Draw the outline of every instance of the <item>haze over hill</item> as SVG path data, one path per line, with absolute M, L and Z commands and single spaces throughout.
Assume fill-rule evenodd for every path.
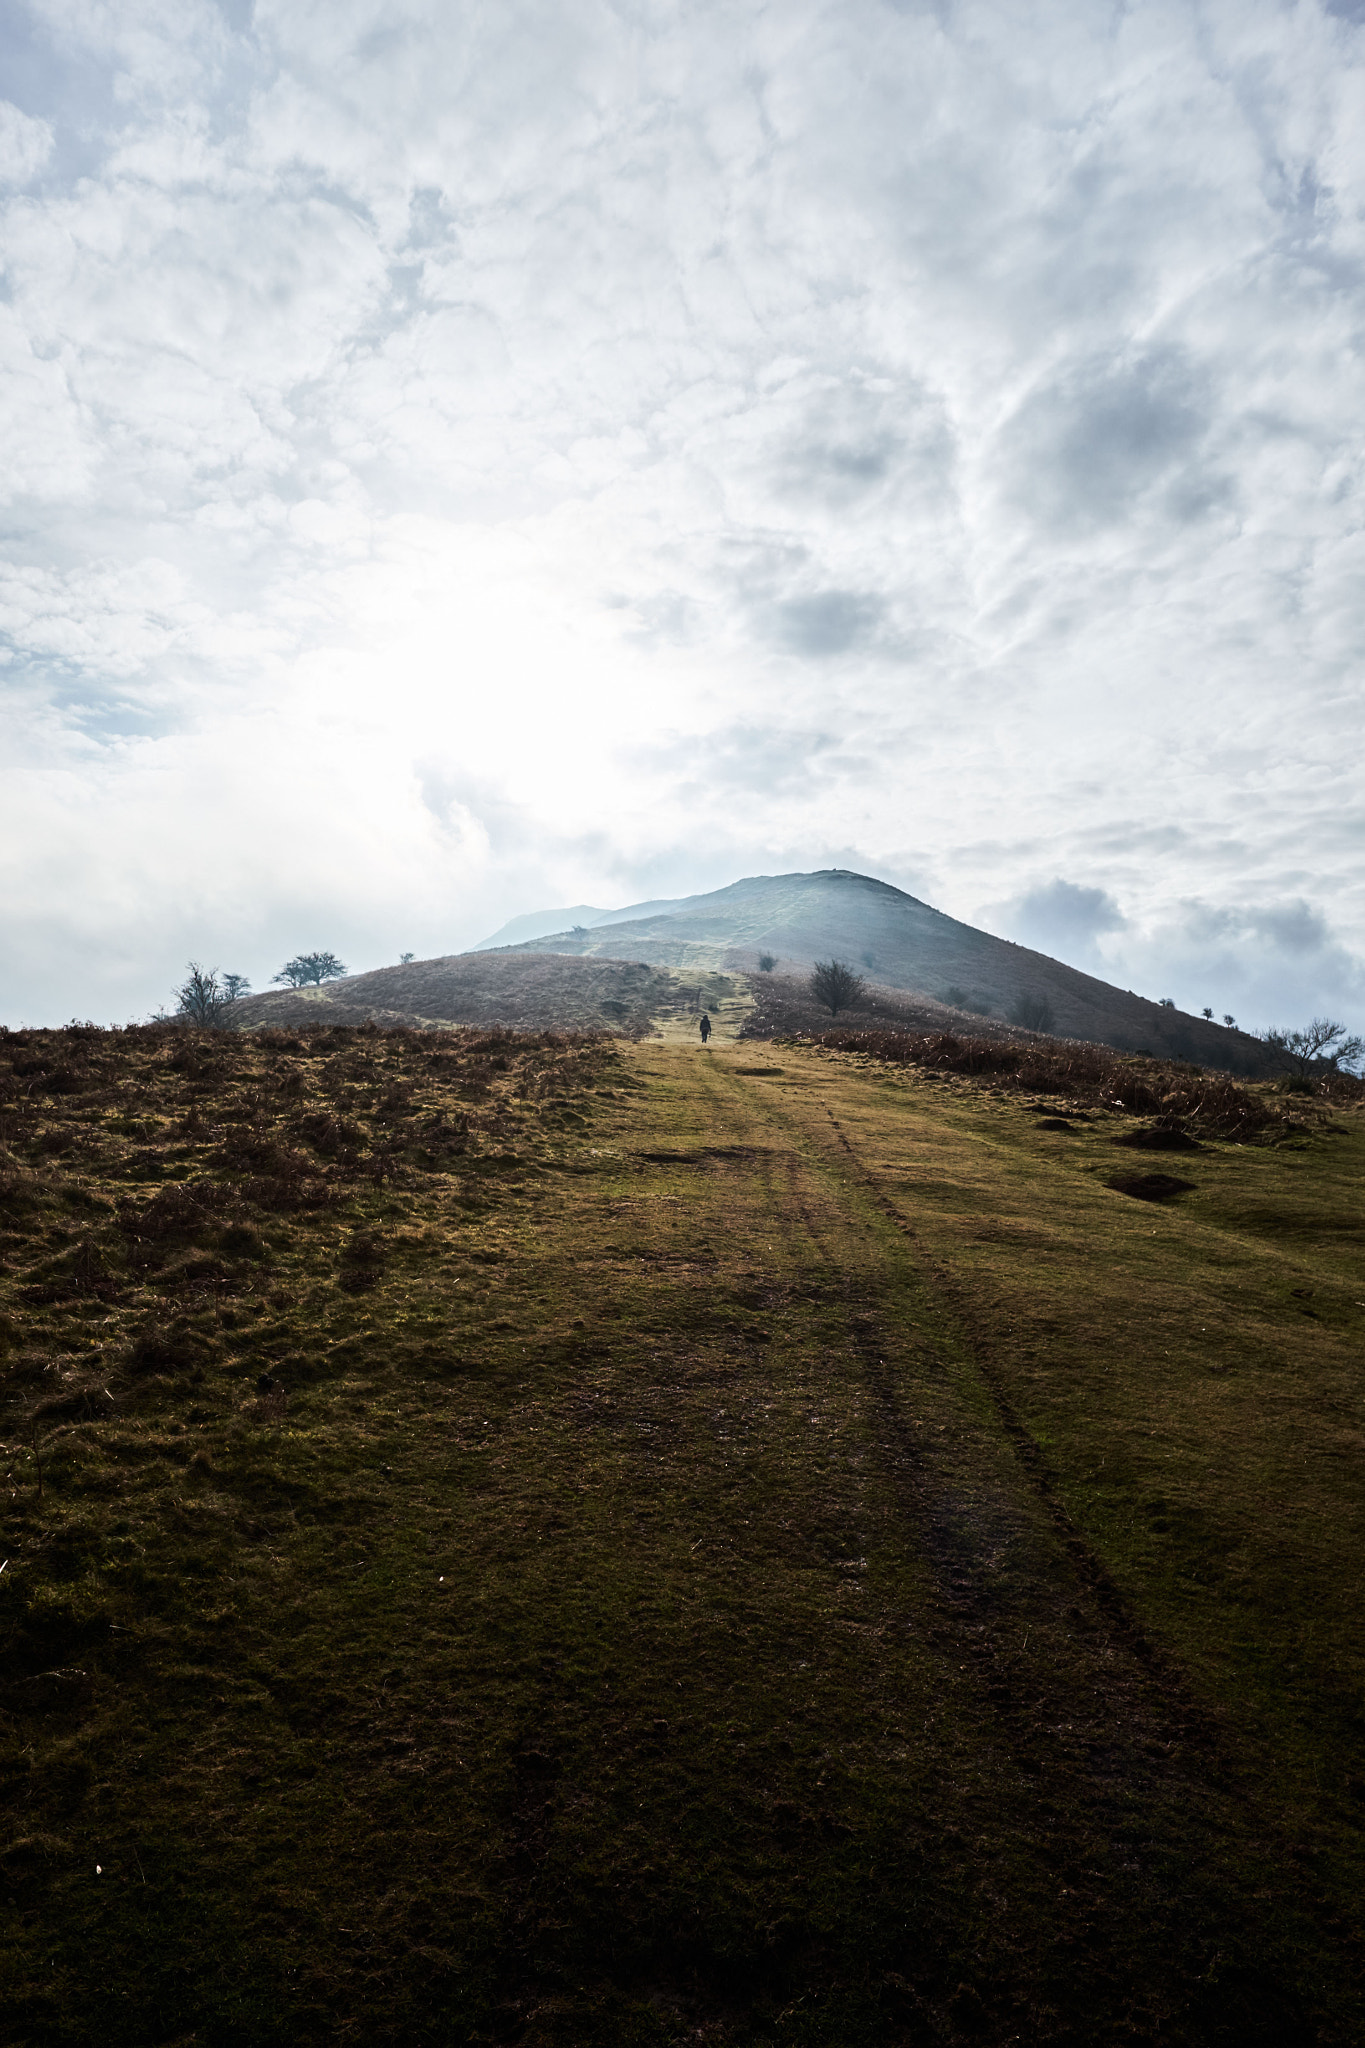
M 595 928 L 673 911 L 693 899 L 658 899 L 613 910 L 581 905 L 523 914 L 513 918 L 470 950 L 481 952 L 532 942 L 544 936 L 570 932 L 576 927 Z
M 621 957 L 681 970 L 757 971 L 760 953 L 772 953 L 785 970 L 804 970 L 819 958 L 842 957 L 881 987 L 906 991 L 996 1018 L 1005 1018 L 1023 999 L 1043 999 L 1052 1015 L 1048 1027 L 1062 1035 L 1198 1060 L 1235 1071 L 1256 1071 L 1264 1058 L 1252 1037 L 1171 1009 L 1095 978 L 1043 954 L 959 922 L 886 882 L 838 868 L 814 873 L 751 877 L 662 909 L 646 903 L 614 914 L 611 922 L 579 931 L 542 932 L 519 949 L 587 957 Z

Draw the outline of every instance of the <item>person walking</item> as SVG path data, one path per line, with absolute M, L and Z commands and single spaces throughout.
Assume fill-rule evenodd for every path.
M 703 1013 L 700 1022 L 700 1035 L 704 1046 L 709 1040 L 712 1029 L 708 1014 Z

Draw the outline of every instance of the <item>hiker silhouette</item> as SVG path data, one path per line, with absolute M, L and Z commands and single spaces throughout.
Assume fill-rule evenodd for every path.
M 712 1029 L 708 1014 L 703 1013 L 699 1027 L 702 1041 L 705 1045 L 710 1037 Z

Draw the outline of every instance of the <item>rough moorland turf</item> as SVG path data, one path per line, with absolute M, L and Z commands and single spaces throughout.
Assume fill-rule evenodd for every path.
M 1170 1204 L 1133 1200 L 1111 1187 L 1135 1119 L 827 1050 L 349 1031 L 249 1036 L 70 1031 L 0 1039 L 8 1567 L 1 1573 L 5 2030 L 16 2041 L 558 2043 L 1354 2042 L 1362 2033 L 1361 1236 L 1359 1113 L 1263 1145 L 1203 1134 Z

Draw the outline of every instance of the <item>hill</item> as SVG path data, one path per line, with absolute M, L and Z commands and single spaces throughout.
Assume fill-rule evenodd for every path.
M 1021 1003 L 1031 1003 L 1042 1029 L 1123 1049 L 1194 1060 L 1235 1073 L 1257 1074 L 1265 1069 L 1264 1049 L 1256 1039 L 1125 991 L 1040 953 L 959 922 L 884 881 L 836 869 L 807 874 L 751 877 L 660 912 L 642 904 L 638 917 L 623 913 L 608 927 L 537 937 L 534 948 L 584 958 L 623 956 L 686 973 L 706 968 L 756 972 L 760 954 L 771 952 L 790 973 L 831 955 L 848 960 L 884 988 L 904 990 L 987 1018 L 1008 1019 Z
M 703 1009 L 723 1036 L 767 1038 L 827 1030 L 831 1020 L 815 1003 L 803 978 L 777 974 L 748 975 L 695 966 L 686 972 L 610 958 L 564 956 L 533 947 L 497 953 L 475 952 L 382 969 L 304 989 L 287 989 L 248 998 L 232 1007 L 232 1025 L 249 1031 L 269 1027 L 303 1030 L 364 1024 L 425 1030 L 455 1026 L 529 1031 L 606 1030 L 626 1036 L 693 1036 Z M 974 1036 L 1014 1039 L 1031 1035 L 1005 1023 L 972 1016 L 939 1002 L 869 982 L 864 999 L 849 1016 L 862 1027 L 896 1031 L 965 1031 Z

